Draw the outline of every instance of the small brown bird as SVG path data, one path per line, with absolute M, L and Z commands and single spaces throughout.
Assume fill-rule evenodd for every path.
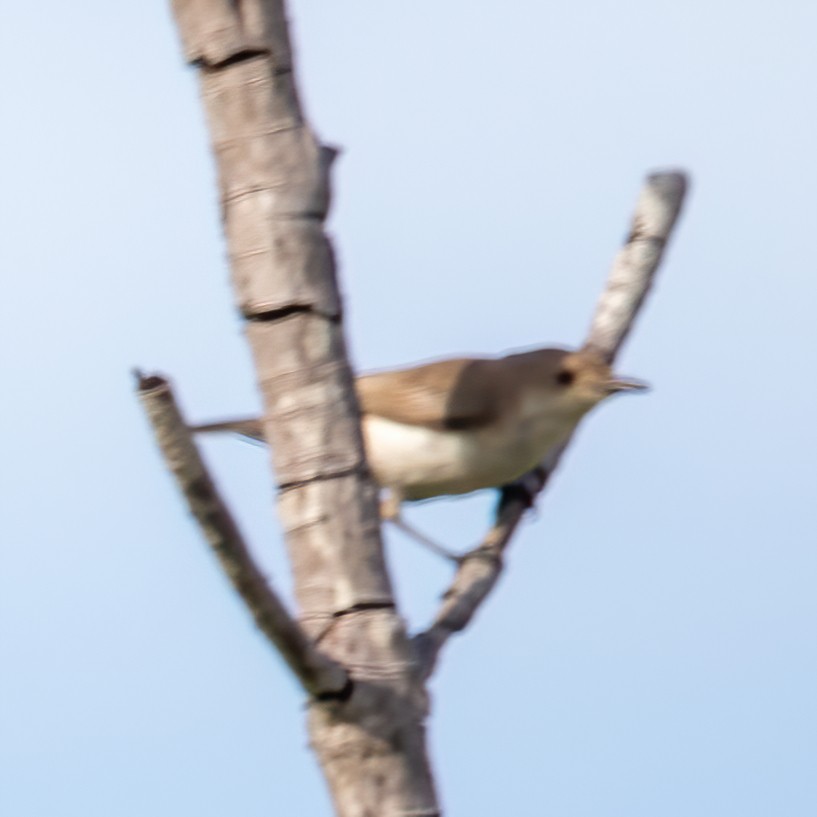
M 400 502 L 469 492 L 509 484 L 537 466 L 554 446 L 566 441 L 584 415 L 604 399 L 616 393 L 646 389 L 644 382 L 614 376 L 609 366 L 590 352 L 542 349 L 493 358 L 459 358 L 360 376 L 355 382 L 362 413 L 362 425 L 368 460 L 377 483 L 390 492 L 389 500 L 383 506 L 383 516 L 435 549 L 441 549 L 400 519 Z M 195 431 L 231 431 L 263 441 L 261 420 L 253 418 L 197 425 Z

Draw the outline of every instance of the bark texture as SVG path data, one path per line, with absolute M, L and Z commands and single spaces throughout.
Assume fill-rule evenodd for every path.
M 265 409 L 265 426 L 278 486 L 278 507 L 290 556 L 301 623 L 325 653 L 345 668 L 352 680 L 349 697 L 329 701 L 310 699 L 309 734 L 328 782 L 338 816 L 347 817 L 439 814 L 425 743 L 426 694 L 405 625 L 397 614 L 380 541 L 377 493 L 366 466 L 350 367 L 347 361 L 332 249 L 322 227 L 330 203 L 329 171 L 334 151 L 321 145 L 304 120 L 294 80 L 291 50 L 282 0 L 175 0 L 173 6 L 187 59 L 197 67 L 219 175 L 223 218 L 236 301 L 245 319 Z

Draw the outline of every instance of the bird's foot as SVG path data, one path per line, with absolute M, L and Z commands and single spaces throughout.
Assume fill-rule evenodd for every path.
M 538 466 L 515 481 L 500 487 L 499 511 L 510 503 L 516 501 L 522 502 L 527 509 L 533 508 L 536 497 L 547 480 L 548 474 L 544 467 Z

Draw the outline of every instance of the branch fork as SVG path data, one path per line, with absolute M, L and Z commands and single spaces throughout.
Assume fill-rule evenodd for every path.
M 278 508 L 292 567 L 299 619 L 295 619 L 258 569 L 241 534 L 206 469 L 164 377 L 139 375 L 138 391 L 165 460 L 211 548 L 260 627 L 310 695 L 309 740 L 322 766 L 339 817 L 358 817 L 362 814 L 437 816 L 439 807 L 425 739 L 426 684 L 450 635 L 467 627 L 501 575 L 504 553 L 533 496 L 542 491 L 562 458 L 566 445 L 551 452 L 529 491 L 504 492 L 495 520 L 479 547 L 462 558 L 432 624 L 412 639 L 397 611 L 379 534 L 378 491 L 367 471 L 352 373 L 347 360 L 333 250 L 322 224 L 330 204 L 329 169 L 334 152 L 321 144 L 303 116 L 296 84 L 284 0 L 171 0 L 186 59 L 196 67 L 218 170 L 222 212 L 236 303 L 245 320 L 264 405 L 264 427 L 279 484 Z M 629 237 L 616 258 L 584 345 L 611 363 L 636 319 L 679 213 L 686 189 L 685 174 L 669 170 L 649 176 L 638 202 Z
M 345 668 L 319 650 L 292 615 L 258 568 L 236 522 L 218 491 L 193 441 L 191 433 L 181 414 L 168 381 L 159 375 L 145 375 L 137 372 L 137 389 L 163 457 L 203 534 L 227 576 L 253 616 L 259 628 L 279 652 L 307 692 L 317 699 L 342 697 L 350 687 L 350 677 Z

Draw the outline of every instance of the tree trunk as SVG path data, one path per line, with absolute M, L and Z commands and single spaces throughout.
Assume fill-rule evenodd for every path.
M 322 225 L 329 206 L 329 170 L 334 151 L 322 147 L 306 124 L 298 100 L 284 8 L 281 0 L 175 0 L 173 5 L 188 60 L 197 67 L 219 174 L 222 210 L 236 300 L 245 319 L 265 408 L 265 425 L 278 487 L 278 507 L 290 555 L 301 624 L 326 654 L 347 668 L 351 682 L 344 690 L 313 694 L 309 706 L 309 736 L 326 777 L 338 815 L 353 817 L 393 815 L 437 815 L 439 811 L 425 744 L 426 691 L 412 644 L 396 610 L 380 542 L 377 493 L 366 466 L 352 377 L 346 356 L 333 255 Z

